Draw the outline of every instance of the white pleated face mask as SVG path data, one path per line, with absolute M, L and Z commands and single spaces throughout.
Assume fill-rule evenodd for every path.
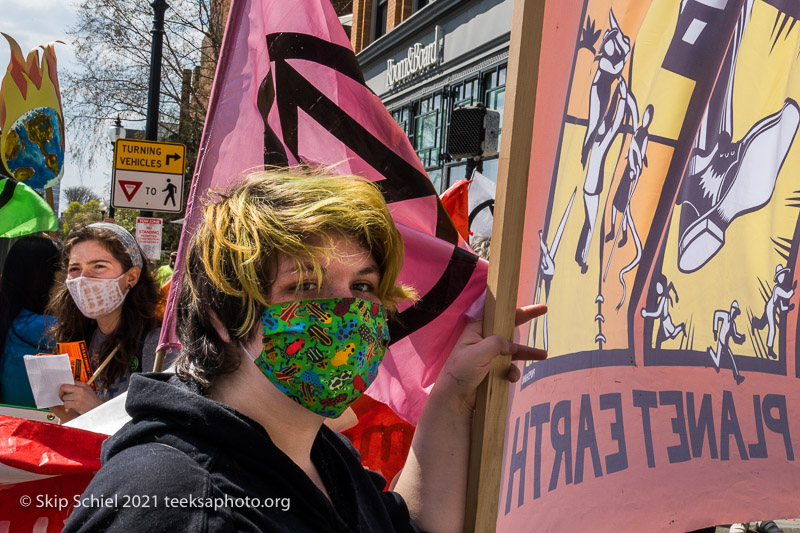
M 83 277 L 66 280 L 66 286 L 73 300 L 83 315 L 88 318 L 95 319 L 108 315 L 122 304 L 128 292 L 123 293 L 119 285 L 119 281 L 125 274 L 116 278 L 110 279 Z

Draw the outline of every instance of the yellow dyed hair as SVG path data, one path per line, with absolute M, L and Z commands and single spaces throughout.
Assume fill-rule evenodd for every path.
M 242 307 L 235 312 L 240 318 L 232 322 L 223 319 L 237 338 L 243 336 L 257 324 L 264 307 L 270 305 L 269 297 L 277 266 L 277 256 L 281 253 L 295 260 L 301 274 L 304 265 L 311 264 L 313 268 L 309 274 L 321 282 L 322 270 L 319 258 L 330 255 L 333 238 L 342 235 L 355 239 L 367 249 L 378 265 L 380 282 L 376 292 L 383 305 L 390 311 L 395 310 L 399 300 L 416 298 L 414 290 L 396 283 L 404 258 L 404 248 L 402 238 L 392 219 L 380 190 L 368 180 L 354 176 L 332 176 L 305 170 L 270 169 L 248 175 L 240 186 L 218 195 L 218 199 L 205 206 L 202 220 L 193 238 L 190 255 L 201 263 L 208 281 L 226 296 L 235 298 Z M 202 302 L 204 291 L 192 291 L 192 303 L 196 310 L 210 302 Z M 191 286 L 193 276 L 187 277 Z

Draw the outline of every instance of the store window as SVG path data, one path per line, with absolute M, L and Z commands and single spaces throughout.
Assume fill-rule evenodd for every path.
M 482 165 L 480 171 L 483 175 L 496 182 L 498 169 L 499 159 L 496 157 L 482 161 Z
M 452 185 L 459 180 L 468 179 L 467 174 L 467 166 L 465 162 L 462 161 L 448 165 L 447 170 L 448 180 L 448 184 Z
M 451 96 L 452 108 L 464 106 L 470 106 L 477 103 L 479 94 L 478 89 L 478 77 L 455 85 L 451 86 Z
M 478 103 L 480 94 L 479 89 L 480 77 L 475 77 L 450 86 L 450 110 L 464 106 L 472 106 Z M 446 179 L 443 186 L 445 190 L 457 181 L 461 179 L 467 179 L 467 163 L 462 159 L 461 161 L 448 161 L 446 165 Z
M 433 185 L 438 194 L 441 194 L 444 190 L 442 180 L 443 172 L 441 168 L 434 168 L 426 170 L 427 174 Z
M 500 112 L 500 136 L 503 133 L 503 107 L 505 103 L 506 95 L 506 75 L 507 67 L 504 65 L 483 74 L 483 86 L 484 94 L 482 99 L 487 108 Z M 501 142 L 499 135 L 497 142 Z
M 413 11 L 415 12 L 421 9 L 431 3 L 432 3 L 433 0 L 416 0 L 414 4 L 414 8 Z
M 453 161 L 447 156 L 445 141 L 447 134 L 447 125 L 452 109 L 462 106 L 469 106 L 483 103 L 488 108 L 500 111 L 501 129 L 503 115 L 507 69 L 505 64 L 482 71 L 471 78 L 452 84 L 444 90 L 392 110 L 390 114 L 408 136 L 435 188 L 440 194 L 459 179 L 467 179 L 472 168 L 476 168 L 492 180 L 496 180 L 498 163 L 497 156 L 483 159 L 474 163 L 463 160 Z
M 437 191 L 442 193 L 442 178 L 444 174 L 441 166 L 444 120 L 446 114 L 445 101 L 442 93 L 438 92 L 409 104 L 391 110 L 390 114 L 409 138 L 412 145 Z
M 417 112 L 414 118 L 414 132 L 413 141 L 414 147 L 425 169 L 440 165 L 440 150 L 442 142 L 442 131 L 444 111 L 441 92 L 418 101 L 417 106 Z
M 391 112 L 392 116 L 405 133 L 407 136 L 411 137 L 411 110 L 408 106 L 404 106 Z
M 388 17 L 388 0 L 374 0 L 374 11 L 375 15 L 373 27 L 374 29 L 373 40 L 376 40 L 386 34 Z

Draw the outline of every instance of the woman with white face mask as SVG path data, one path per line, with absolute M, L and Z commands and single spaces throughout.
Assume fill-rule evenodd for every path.
M 55 336 L 57 342 L 86 341 L 93 367 L 97 370 L 108 357 L 110 362 L 96 375 L 97 393 L 86 383 L 76 381 L 74 385 L 62 385 L 59 395 L 64 405 L 51 408 L 63 421 L 71 419 L 126 391 L 131 373 L 152 371 L 161 326 L 154 313 L 160 297 L 148 265 L 138 244 L 130 233 L 119 225 L 106 223 L 95 223 L 77 230 L 69 236 L 62 251 L 62 258 L 67 274 L 65 285 L 52 300 L 49 310 L 58 320 Z

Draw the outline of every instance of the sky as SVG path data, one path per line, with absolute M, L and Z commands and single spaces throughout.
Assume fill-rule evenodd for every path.
M 67 34 L 68 28 L 75 23 L 75 0 L 2 0 L 3 15 L 0 19 L 0 31 L 9 35 L 17 41 L 24 54 L 33 48 L 59 39 L 67 44 L 57 44 L 55 49 L 60 80 L 66 70 L 76 70 L 76 64 L 70 43 L 71 39 Z M 96 167 L 82 170 L 67 154 L 61 186 L 62 191 L 69 186 L 88 186 L 107 202 L 110 187 L 112 156 L 110 141 L 106 153 L 98 154 Z M 5 39 L 0 36 L 0 73 L 4 76 L 7 70 L 10 56 L 10 48 Z M 69 153 L 70 131 L 66 130 L 66 148 Z M 66 107 L 69 97 L 62 89 L 62 101 Z M 65 208 L 62 194 L 62 204 L 59 209 L 59 215 Z

